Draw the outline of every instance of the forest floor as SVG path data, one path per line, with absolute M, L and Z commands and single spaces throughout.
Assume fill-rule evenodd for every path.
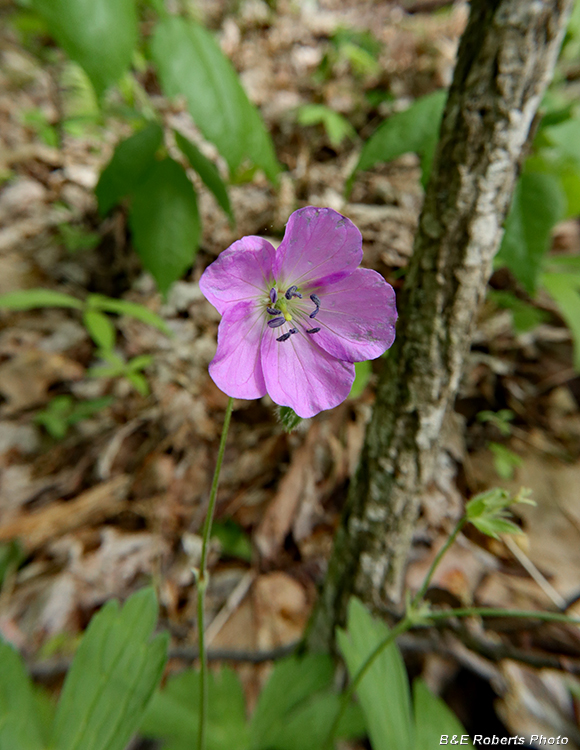
M 343 189 L 365 140 L 384 117 L 450 82 L 456 47 L 468 10 L 463 2 L 438 12 L 407 13 L 395 4 L 356 0 L 328 0 L 300 5 L 279 0 L 274 11 L 263 0 L 244 0 L 234 12 L 226 2 L 209 0 L 197 5 L 203 21 L 216 32 L 273 135 L 279 160 L 287 168 L 276 191 L 259 175 L 230 189 L 237 224 L 233 230 L 211 195 L 198 184 L 204 235 L 194 266 L 163 301 L 132 251 L 123 208 L 100 220 L 93 189 L 118 140 L 131 132 L 127 122 L 113 115 L 101 124 L 78 70 L 44 39 L 22 31 L 21 12 L 0 4 L 0 293 L 42 286 L 82 297 L 92 291 L 137 302 L 162 315 L 173 334 L 171 338 L 129 317 L 117 318 L 117 351 L 125 358 L 153 355 L 146 373 L 150 394 L 141 396 L 125 378 L 93 378 L 87 370 L 96 364 L 94 347 L 76 311 L 50 308 L 0 314 L 0 632 L 25 655 L 34 672 L 39 663 L 68 657 L 92 614 L 110 597 L 122 598 L 152 579 L 160 593 L 161 626 L 170 629 L 173 646 L 196 646 L 195 590 L 192 569 L 199 557 L 201 528 L 227 399 L 212 383 L 206 367 L 214 355 L 219 315 L 200 293 L 198 280 L 205 267 L 235 239 L 252 233 L 279 240 L 290 212 L 304 205 L 330 206 L 351 218 L 363 233 L 364 265 L 380 271 L 398 290 L 410 253 L 422 199 L 418 159 L 411 154 L 359 176 L 347 201 Z M 489 301 L 482 312 L 455 411 L 445 424 L 435 481 L 426 491 L 414 538 L 406 585 L 414 591 L 470 495 L 490 487 L 531 487 L 536 506 L 516 511 L 526 536 L 497 542 L 470 530 L 460 537 L 437 573 L 432 594 L 442 601 L 528 608 L 558 608 L 580 596 L 580 379 L 573 370 L 571 337 L 549 297 L 534 300 L 543 322 L 525 333 L 515 333 L 512 312 Z M 270 399 L 236 403 L 218 498 L 216 542 L 212 551 L 208 611 L 210 648 L 264 652 L 299 640 L 316 598 L 371 409 L 379 360 L 363 393 L 285 434 Z M 580 672 L 579 631 L 565 626 L 501 628 L 472 634 L 476 651 L 468 651 L 456 633 L 434 637 L 431 646 L 410 637 L 404 644 L 409 668 L 448 700 L 470 731 L 567 735 L 580 746 L 576 715 L 580 682 L 565 670 Z M 79 401 L 111 396 L 109 406 L 71 426 L 61 440 L 50 436 L 37 420 L 54 398 L 65 394 Z M 297 108 L 319 102 L 346 116 L 360 135 L 333 147 L 323 127 L 298 125 Z M 339 29 L 372 33 L 380 45 L 376 69 L 358 70 L 341 46 Z M 506 649 L 559 658 L 563 671 L 536 670 L 512 659 L 486 659 L 483 641 Z M 162 101 L 154 77 L 144 71 L 140 80 L 170 126 L 186 132 L 194 127 L 181 103 Z M 269 667 L 236 662 L 252 707 Z M 580 226 L 570 221 L 556 228 L 554 249 L 580 253 Z M 523 294 L 508 272 L 495 272 L 491 286 Z M 477 414 L 510 409 L 512 421 L 482 420 Z

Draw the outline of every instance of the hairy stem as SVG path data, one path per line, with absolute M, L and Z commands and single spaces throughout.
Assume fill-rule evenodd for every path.
M 230 396 L 227 405 L 214 474 L 211 487 L 208 507 L 202 534 L 202 548 L 199 569 L 197 576 L 197 589 L 198 637 L 200 664 L 200 702 L 199 707 L 198 750 L 205 750 L 206 744 L 207 709 L 208 704 L 207 653 L 205 643 L 205 593 L 208 585 L 207 562 L 208 552 L 220 474 L 233 407 L 233 400 Z

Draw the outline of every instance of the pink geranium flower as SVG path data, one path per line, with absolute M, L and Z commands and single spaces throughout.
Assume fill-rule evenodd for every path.
M 355 375 L 354 362 L 378 358 L 394 341 L 397 315 L 394 290 L 376 271 L 358 267 L 362 259 L 362 237 L 356 226 L 348 219 L 330 208 L 306 207 L 295 212 L 289 217 L 284 238 L 277 250 L 266 240 L 255 236 L 244 237 L 231 245 L 203 273 L 200 282 L 201 291 L 223 316 L 218 331 L 217 353 L 209 367 L 210 375 L 218 387 L 229 396 L 245 399 L 259 398 L 268 393 L 275 403 L 292 408 L 300 417 L 307 418 L 341 403 L 349 394 Z

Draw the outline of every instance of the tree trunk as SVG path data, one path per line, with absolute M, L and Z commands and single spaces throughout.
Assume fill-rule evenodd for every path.
M 446 411 L 453 406 L 462 374 L 476 315 L 485 293 L 530 127 L 554 68 L 572 0 L 472 0 L 469 20 L 459 47 L 457 64 L 442 121 L 440 138 L 425 199 L 411 260 L 398 306 L 400 313 L 396 341 L 384 366 L 358 469 L 353 480 L 323 590 L 309 631 L 309 646 L 317 648 L 331 645 L 335 626 L 344 623 L 347 600 L 355 593 L 376 611 L 400 600 L 402 580 L 422 491 L 432 477 L 438 441 Z

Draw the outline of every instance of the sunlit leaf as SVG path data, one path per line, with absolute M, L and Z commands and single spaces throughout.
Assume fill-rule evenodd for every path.
M 151 51 L 157 66 L 164 91 L 168 96 L 185 96 L 190 113 L 206 139 L 214 143 L 227 162 L 233 173 L 247 157 L 262 169 L 271 180 L 275 179 L 279 171 L 271 140 L 257 110 L 250 102 L 231 63 L 224 55 L 211 33 L 197 23 L 173 16 L 164 18 L 156 27 L 153 37 Z
M 107 87 L 115 83 L 129 67 L 137 39 L 137 14 L 134 0 L 33 0 L 32 5 L 41 15 L 46 22 L 51 33 L 71 58 L 79 64 L 86 72 L 98 93 L 102 93 Z
M 496 265 L 506 265 L 529 292 L 534 294 L 545 253 L 549 248 L 551 230 L 564 213 L 565 207 L 565 199 L 558 179 L 550 174 L 533 173 L 524 171 L 516 186 L 510 211 L 505 224 L 505 231 L 500 250 L 496 258 Z
M 0 308 L 15 310 L 26 310 L 43 307 L 59 307 L 83 309 L 84 305 L 82 301 L 70 295 L 55 291 L 46 289 L 28 289 L 15 292 L 11 292 L 0 295 Z
M 366 718 L 366 723 L 373 750 L 411 750 L 413 742 L 413 730 L 411 714 L 411 704 L 407 674 L 400 654 L 394 642 L 380 653 L 362 679 L 356 691 L 364 714 Z M 389 630 L 386 624 L 373 618 L 360 601 L 354 597 L 349 601 L 347 630 L 337 629 L 337 643 L 347 665 L 350 676 L 354 677 L 369 655 L 388 634 Z
M 115 344 L 116 334 L 114 326 L 108 316 L 96 310 L 86 309 L 83 315 L 83 322 L 89 334 L 98 348 L 106 350 L 113 348 Z

